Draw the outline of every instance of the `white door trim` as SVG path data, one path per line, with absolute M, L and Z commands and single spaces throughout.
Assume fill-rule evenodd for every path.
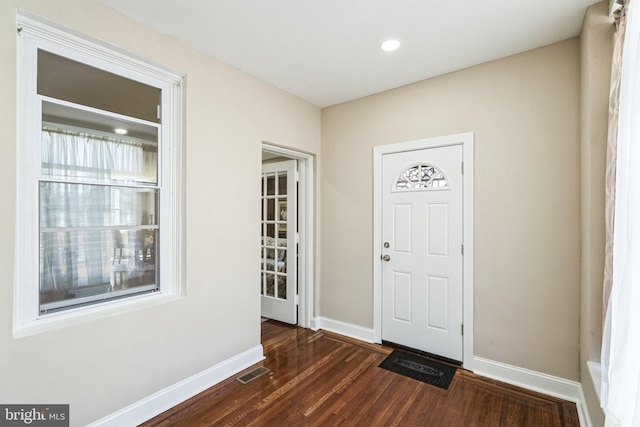
M 299 186 L 298 211 L 299 246 L 299 266 L 298 270 L 299 282 L 299 288 L 298 325 L 305 328 L 309 328 L 313 317 L 314 297 L 314 255 L 314 163 L 314 155 L 263 142 L 261 150 L 298 160 Z
M 381 286 L 382 270 L 381 256 L 382 252 L 381 232 L 382 228 L 381 216 L 382 206 L 381 187 L 382 155 L 387 154 L 453 145 L 462 145 L 464 169 L 463 178 L 463 234 L 464 238 L 463 309 L 464 334 L 463 339 L 463 368 L 473 371 L 473 305 L 474 249 L 473 209 L 474 173 L 473 155 L 474 136 L 472 132 L 458 134 L 373 147 L 373 173 L 374 177 L 373 200 L 373 305 L 373 334 L 374 342 L 380 343 L 382 339 L 382 290 Z

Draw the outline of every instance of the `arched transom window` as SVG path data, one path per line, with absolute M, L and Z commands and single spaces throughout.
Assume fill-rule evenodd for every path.
M 448 187 L 446 178 L 442 172 L 437 168 L 428 164 L 419 164 L 410 167 L 400 174 L 396 180 L 393 187 L 393 191 L 414 190 L 437 188 L 444 188 Z

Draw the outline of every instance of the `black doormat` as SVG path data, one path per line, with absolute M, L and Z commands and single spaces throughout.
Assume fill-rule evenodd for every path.
M 417 354 L 403 351 L 395 349 L 379 366 L 379 367 L 429 384 L 447 390 L 456 372 L 456 368 L 439 363 Z

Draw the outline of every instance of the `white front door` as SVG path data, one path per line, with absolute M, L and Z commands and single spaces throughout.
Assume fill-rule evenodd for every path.
M 297 324 L 297 248 L 296 244 L 297 216 L 297 194 L 296 187 L 297 163 L 294 159 L 282 162 L 262 164 L 261 222 L 261 274 L 260 278 L 261 298 L 261 316 L 292 324 Z
M 382 340 L 431 353 L 462 362 L 463 284 L 463 203 L 462 148 L 460 144 L 441 147 L 387 154 L 382 156 L 382 267 Z

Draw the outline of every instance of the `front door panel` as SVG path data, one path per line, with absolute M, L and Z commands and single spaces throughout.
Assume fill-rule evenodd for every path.
M 383 257 L 388 256 L 388 261 L 382 260 L 382 339 L 391 342 L 446 357 L 458 361 L 462 361 L 463 267 L 462 242 L 463 211 L 462 150 L 462 145 L 449 146 L 383 155 L 382 172 L 382 240 L 388 248 L 382 248 Z

